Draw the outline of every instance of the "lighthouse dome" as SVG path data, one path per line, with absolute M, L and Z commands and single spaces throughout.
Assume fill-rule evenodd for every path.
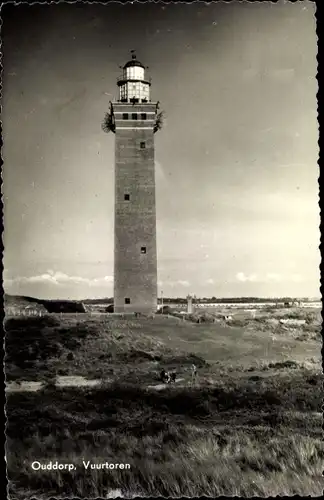
M 136 59 L 132 59 L 125 64 L 123 69 L 129 68 L 130 67 L 137 66 L 142 68 L 145 69 L 145 67 L 141 62 Z
M 132 57 L 123 67 L 123 72 L 122 76 L 118 78 L 117 83 L 119 87 L 120 101 L 123 102 L 140 102 L 149 102 L 150 98 L 150 78 L 147 78 L 145 74 L 146 67 L 139 61 L 137 59 L 134 51 L 131 51 Z
M 127 62 L 124 66 L 123 68 L 124 70 L 128 68 L 136 66 L 145 69 L 145 67 L 141 62 L 137 60 L 136 55 L 134 50 L 131 51 L 132 57 L 132 59 Z

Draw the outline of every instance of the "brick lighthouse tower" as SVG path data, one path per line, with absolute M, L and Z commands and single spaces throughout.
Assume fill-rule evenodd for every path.
M 158 103 L 150 101 L 150 92 L 151 80 L 145 76 L 145 66 L 137 60 L 132 50 L 132 58 L 124 65 L 122 76 L 118 77 L 119 100 L 111 102 L 110 118 L 115 137 L 115 212 L 114 235 L 114 312 L 137 312 L 150 313 L 157 311 L 157 263 L 156 230 L 155 174 L 154 155 L 154 134 L 158 128 Z

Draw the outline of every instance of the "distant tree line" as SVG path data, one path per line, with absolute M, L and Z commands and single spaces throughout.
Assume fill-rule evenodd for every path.
M 95 305 L 106 304 L 113 304 L 114 300 L 113 297 L 107 298 L 106 296 L 106 298 L 88 299 L 83 300 L 82 302 L 85 304 L 91 304 Z
M 8 294 L 4 294 L 4 301 L 7 306 L 11 305 L 13 306 L 18 304 L 22 300 L 27 303 L 34 303 L 45 306 L 46 308 L 57 307 L 57 304 L 61 304 L 65 308 L 71 305 L 76 304 L 81 306 L 83 304 L 94 305 L 113 304 L 114 300 L 113 297 L 109 297 L 79 300 L 74 301 L 70 300 L 47 300 L 24 296 L 12 296 Z M 278 303 L 276 302 L 285 303 L 292 303 L 300 301 L 307 302 L 311 299 L 306 298 L 284 297 L 274 297 L 270 298 L 254 297 L 241 297 L 219 298 L 214 296 L 210 297 L 200 297 L 193 296 L 192 300 L 193 304 L 207 303 L 225 304 L 236 303 Z M 171 303 L 183 304 L 187 304 L 187 297 L 182 297 L 158 297 L 158 305 Z
M 215 303 L 219 304 L 226 303 L 261 303 L 284 302 L 292 302 L 299 299 L 291 297 L 275 297 L 271 298 L 253 297 L 240 297 L 222 298 L 218 298 L 214 297 L 209 298 L 205 297 L 201 298 L 193 297 L 193 303 Z M 173 298 L 163 297 L 163 304 L 174 303 L 187 303 L 187 299 L 182 297 L 175 297 Z M 159 298 L 157 303 L 162 304 L 162 299 Z M 306 298 L 302 300 L 307 300 Z

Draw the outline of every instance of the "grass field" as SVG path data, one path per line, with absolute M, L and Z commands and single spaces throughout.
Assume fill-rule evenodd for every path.
M 11 318 L 6 325 L 6 374 L 8 380 L 44 380 L 51 382 L 58 375 L 81 375 L 89 378 L 110 378 L 112 383 L 93 388 L 54 388 L 49 384 L 43 391 L 7 394 L 7 433 L 6 454 L 11 499 L 41 498 L 73 496 L 92 498 L 98 497 L 108 498 L 114 490 L 125 496 L 206 496 L 229 495 L 248 496 L 303 495 L 320 496 L 323 489 L 324 448 L 322 440 L 322 385 L 320 319 L 314 311 L 306 326 L 296 328 L 268 323 L 265 318 L 236 318 L 232 326 L 219 323 L 195 323 L 162 317 L 122 320 L 107 316 L 75 316 L 32 318 Z M 175 369 L 182 381 L 161 391 L 148 387 L 158 383 L 158 374 L 162 367 Z M 55 461 L 76 464 L 76 471 L 32 470 L 31 463 L 35 460 L 44 463 Z M 130 470 L 85 470 L 81 462 L 89 460 L 93 463 L 109 462 L 130 464 Z M 191 384 L 189 366 L 193 361 L 198 367 L 198 382 Z M 307 314 L 301 311 L 298 318 Z

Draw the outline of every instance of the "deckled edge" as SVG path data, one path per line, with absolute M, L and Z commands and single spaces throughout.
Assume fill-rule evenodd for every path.
M 2 36 L 0 37 L 0 132 L 0 157 L 1 179 L 1 195 L 0 204 L 2 216 L 1 219 L 1 292 L 1 322 L 3 335 L 2 336 L 2 343 L 3 347 L 2 351 L 3 377 L 4 414 L 4 445 L 3 466 L 5 470 L 4 478 L 5 476 L 4 491 L 5 498 L 9 498 L 9 486 L 7 472 L 6 449 L 7 442 L 6 437 L 7 420 L 6 407 L 5 382 L 5 367 L 4 363 L 5 351 L 4 317 L 4 300 L 3 277 L 3 272 L 4 268 L 3 263 L 3 258 L 4 242 L 3 238 L 4 232 L 4 228 L 3 219 L 4 215 L 3 206 L 4 208 L 3 199 L 3 160 L 2 155 L 3 145 L 2 108 L 3 110 L 2 101 L 2 90 L 3 86 L 2 83 L 3 67 Z M 1 35 L 3 27 L 2 14 L 3 5 L 1 3 L 0 8 L 0 31 Z
M 320 269 L 320 289 L 322 305 L 321 311 L 322 321 L 321 333 L 322 335 L 322 347 L 321 351 L 322 359 L 322 373 L 324 373 L 324 346 L 323 323 L 324 316 L 323 315 L 323 291 L 322 272 L 323 266 L 322 251 L 323 247 L 322 236 L 322 226 L 321 195 L 321 176 L 321 167 L 320 169 L 321 161 L 321 154 L 320 141 L 321 137 L 320 133 L 321 129 L 320 124 L 320 109 L 321 97 L 319 89 L 320 81 L 320 71 L 321 67 L 319 63 L 319 53 L 321 40 L 320 33 L 320 14 L 324 12 L 322 1 L 322 5 L 319 0 L 315 2 L 315 11 L 314 15 L 315 19 L 315 28 L 317 39 L 317 51 L 316 56 L 317 66 L 316 70 L 317 90 L 316 96 L 317 102 L 317 112 L 318 134 L 318 170 L 319 174 L 318 181 L 319 188 L 318 193 L 318 201 L 320 220 L 319 230 L 320 234 L 319 242 L 320 258 L 319 271 Z M 324 431 L 324 420 L 323 416 L 324 404 L 324 397 L 322 400 L 322 431 Z M 324 388 L 324 380 L 321 387 Z M 324 469 L 321 474 L 324 475 Z

